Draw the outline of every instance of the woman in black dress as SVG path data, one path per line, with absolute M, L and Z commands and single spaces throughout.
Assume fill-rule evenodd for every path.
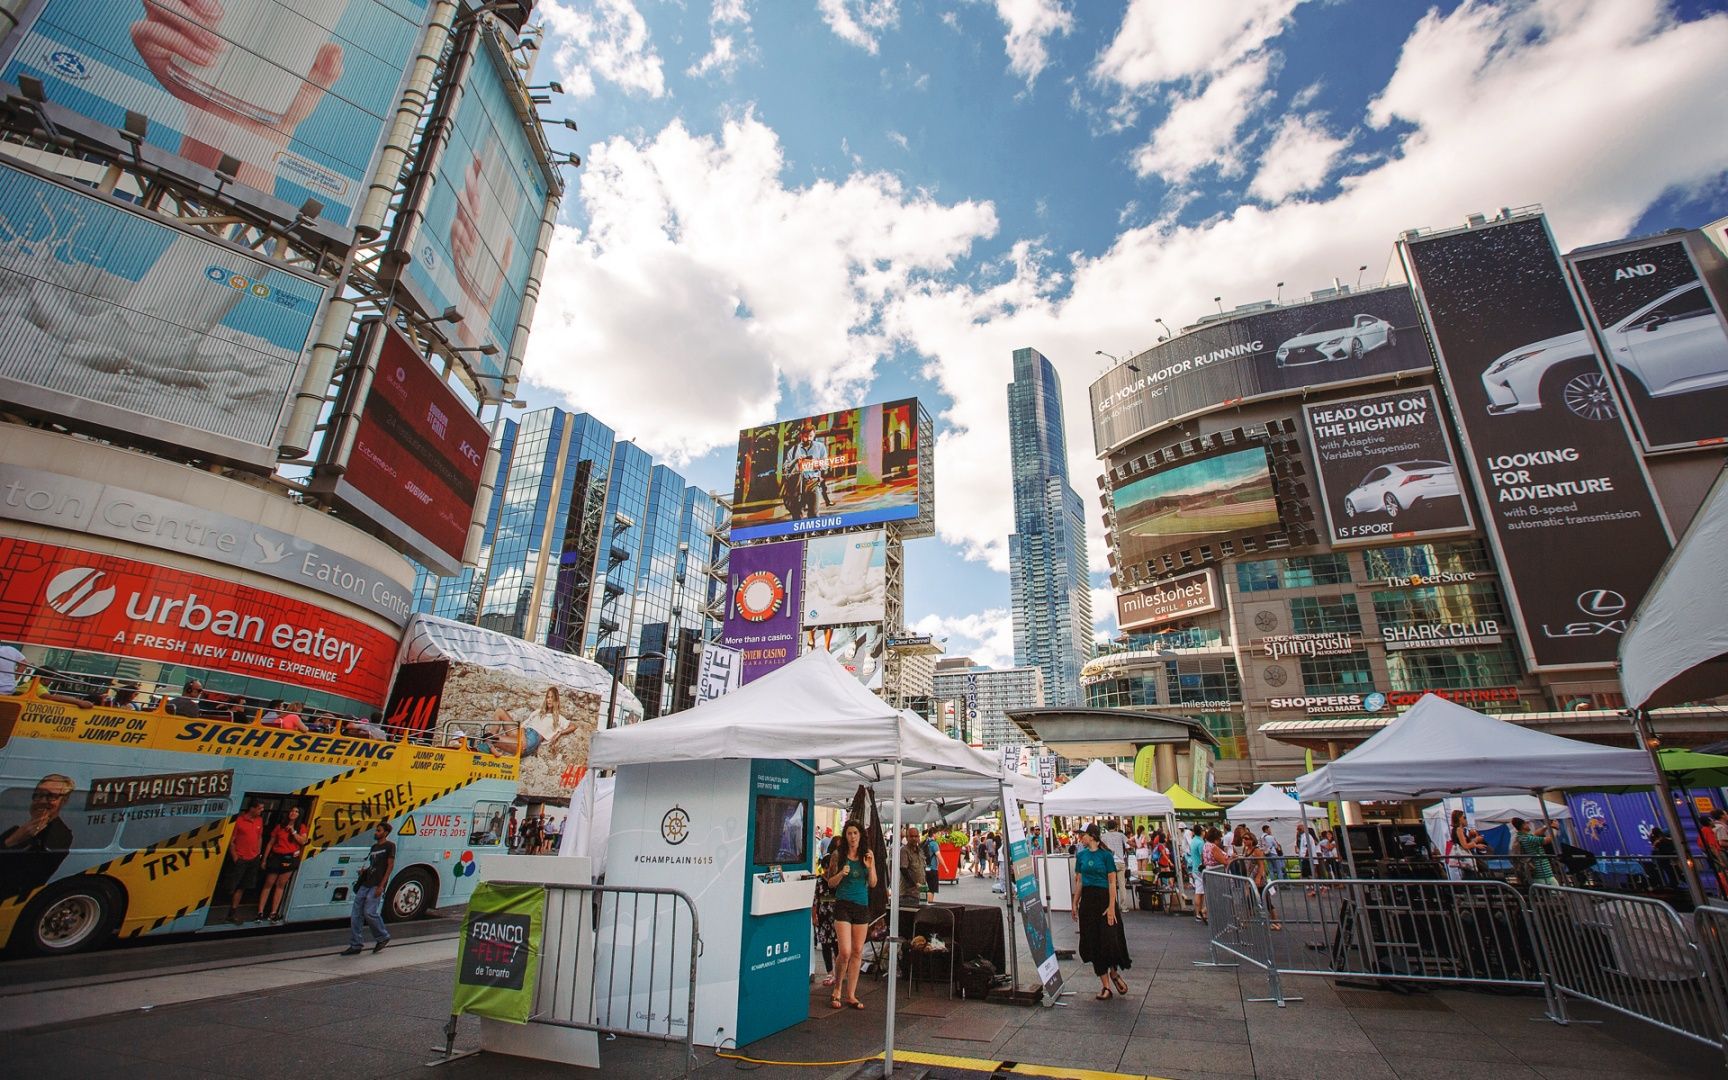
M 1073 887 L 1079 899 L 1072 913 L 1079 925 L 1079 957 L 1090 962 L 1102 985 L 1096 1000 L 1110 1000 L 1113 995 L 1126 995 L 1128 987 L 1120 972 L 1132 967 L 1116 903 L 1118 878 L 1121 872 L 1112 853 L 1101 845 L 1099 827 L 1093 823 L 1081 835 L 1082 850 L 1076 856 Z

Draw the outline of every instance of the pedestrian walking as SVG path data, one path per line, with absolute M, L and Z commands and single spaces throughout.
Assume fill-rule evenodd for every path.
M 362 926 L 368 927 L 374 939 L 373 952 L 377 953 L 389 944 L 391 937 L 383 922 L 381 912 L 383 893 L 388 884 L 395 863 L 396 845 L 388 839 L 391 829 L 390 823 L 381 820 L 375 824 L 373 831 L 374 841 L 361 864 L 353 895 L 351 910 L 349 947 L 340 955 L 348 956 L 357 955 L 363 951 Z
M 1082 849 L 1077 855 L 1072 886 L 1079 899 L 1071 914 L 1079 927 L 1079 957 L 1090 962 L 1102 986 L 1095 1000 L 1105 1001 L 1128 992 L 1128 987 L 1120 972 L 1132 966 L 1117 903 L 1117 883 L 1122 871 L 1113 854 L 1102 845 L 1100 829 L 1094 823 L 1082 833 Z
M 831 1008 L 837 1010 L 845 1005 L 860 1010 L 865 1007 L 857 997 L 857 987 L 862 961 L 862 954 L 869 923 L 869 890 L 877 886 L 878 878 L 874 855 L 865 844 L 862 826 L 856 821 L 847 821 L 824 867 L 823 876 L 835 893 L 834 920 L 840 968 L 831 998 Z

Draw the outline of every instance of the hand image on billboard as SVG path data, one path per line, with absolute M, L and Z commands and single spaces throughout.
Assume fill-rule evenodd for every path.
M 452 267 L 465 301 L 464 313 L 470 317 L 454 325 L 455 334 L 466 345 L 476 344 L 488 328 L 488 320 L 503 287 L 514 254 L 515 238 L 508 229 L 509 221 L 489 222 L 486 210 L 490 196 L 484 179 L 485 167 L 480 154 L 474 154 L 465 170 L 463 188 L 457 200 L 449 236 Z M 486 242 L 488 236 L 501 246 L 496 263 L 490 260 Z M 495 140 L 488 148 L 488 157 L 496 157 L 498 150 Z
M 144 18 L 131 25 L 131 37 L 141 59 L 164 89 L 187 105 L 186 136 L 179 153 L 189 161 L 214 169 L 225 153 L 241 161 L 236 181 L 266 191 L 274 190 L 275 158 L 343 73 L 343 51 L 326 29 L 341 12 L 345 0 L 297 0 L 295 12 L 277 4 L 235 5 L 232 13 L 218 0 L 146 0 Z M 266 63 L 243 63 L 237 58 L 251 52 Z
M 1410 510 L 1419 502 L 1460 496 L 1456 470 L 1452 464 L 1440 461 L 1418 460 L 1382 465 L 1370 471 L 1355 488 L 1346 495 L 1344 508 L 1347 517 L 1353 518 L 1360 514 L 1382 512 L 1393 519 Z

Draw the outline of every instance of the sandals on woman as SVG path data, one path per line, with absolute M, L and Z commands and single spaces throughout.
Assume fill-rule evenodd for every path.
M 1125 996 L 1129 993 L 1129 987 L 1119 974 L 1112 973 L 1112 980 L 1115 986 L 1117 994 Z
M 849 1000 L 845 1003 L 855 1010 L 861 1010 L 865 1009 L 865 1004 L 858 999 L 854 998 Z
M 842 1000 L 838 991 L 831 996 L 830 1003 L 831 1009 L 838 1010 L 842 1008 Z
M 1095 996 L 1095 1000 L 1102 1001 L 1110 1000 L 1114 996 L 1110 988 L 1104 988 Z

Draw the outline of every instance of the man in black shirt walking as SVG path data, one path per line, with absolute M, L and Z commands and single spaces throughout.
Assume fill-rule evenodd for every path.
M 358 955 L 363 951 L 362 924 L 370 929 L 374 939 L 373 953 L 381 951 L 392 939 L 380 915 L 383 893 L 389 882 L 396 854 L 396 845 L 387 839 L 392 827 L 387 821 L 379 821 L 373 828 L 374 842 L 369 849 L 362 864 L 353 895 L 349 946 L 341 955 L 347 956 Z

